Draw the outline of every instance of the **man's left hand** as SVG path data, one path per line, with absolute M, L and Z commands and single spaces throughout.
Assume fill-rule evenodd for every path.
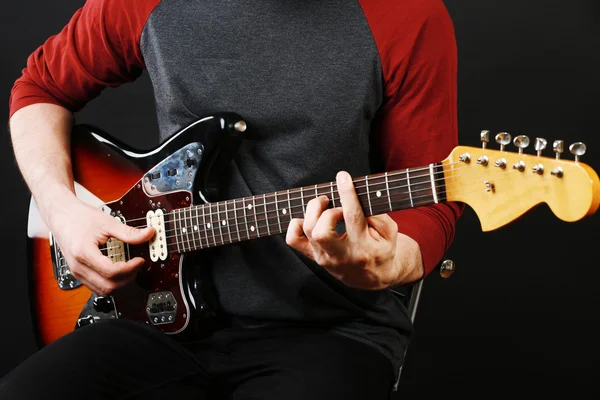
M 399 261 L 397 250 L 398 224 L 386 214 L 365 217 L 351 178 L 347 172 L 341 171 L 336 176 L 338 191 L 342 207 L 326 209 L 330 200 L 324 195 L 310 201 L 307 205 L 304 219 L 293 219 L 290 223 L 286 238 L 287 244 L 314 260 L 335 277 L 351 287 L 368 290 L 382 289 L 395 285 L 405 273 L 402 269 L 404 263 Z M 346 232 L 340 235 L 335 228 L 341 220 L 345 221 Z

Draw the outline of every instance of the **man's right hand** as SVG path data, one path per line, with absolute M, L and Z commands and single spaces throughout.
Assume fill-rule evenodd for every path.
M 137 271 L 145 262 L 140 256 L 124 262 L 113 262 L 110 258 L 102 254 L 99 247 L 104 246 L 111 237 L 129 244 L 141 244 L 151 239 L 155 232 L 153 228 L 137 229 L 118 222 L 115 218 L 110 216 L 78 199 L 73 195 L 63 199 L 58 207 L 52 207 L 53 211 L 48 219 L 50 228 L 64 256 L 73 276 L 98 295 L 107 295 L 116 289 L 129 283 L 135 278 Z

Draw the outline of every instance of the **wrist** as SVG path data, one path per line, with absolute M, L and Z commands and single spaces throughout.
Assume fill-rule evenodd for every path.
M 393 260 L 395 269 L 397 274 L 396 285 L 405 285 L 423 279 L 424 275 L 424 270 L 423 259 L 419 245 L 415 240 L 404 234 L 398 233 L 394 258 Z
M 42 193 L 38 193 L 35 199 L 42 216 L 50 228 L 53 224 L 58 219 L 62 220 L 64 215 L 73 209 L 73 205 L 79 201 L 73 189 L 66 185 L 49 185 Z

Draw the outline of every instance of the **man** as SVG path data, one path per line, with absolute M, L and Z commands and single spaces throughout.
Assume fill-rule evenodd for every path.
M 350 177 L 423 165 L 442 160 L 457 143 L 456 100 L 456 45 L 451 22 L 441 0 L 373 0 L 321 2 L 212 2 L 181 0 L 88 0 L 64 29 L 32 54 L 10 97 L 10 126 L 16 159 L 44 219 L 61 246 L 74 275 L 97 294 L 106 294 L 134 280 L 139 259 L 113 264 L 97 250 L 112 236 L 129 243 L 142 243 L 154 235 L 152 229 L 136 230 L 119 224 L 74 197 L 69 148 L 72 115 L 106 88 L 132 81 L 146 69 L 153 83 L 161 140 L 199 118 L 217 111 L 238 111 L 254 129 L 234 159 L 224 188 L 227 199 L 336 180 L 343 206 L 328 211 L 325 197 L 310 201 L 303 220 L 293 220 L 286 235 L 228 246 L 218 253 L 212 267 L 218 301 L 231 323 L 205 338 L 182 344 L 143 324 L 119 320 L 83 327 L 44 348 L 5 377 L 0 386 L 0 398 L 129 398 L 338 399 L 386 399 L 394 386 L 411 331 L 411 322 L 401 300 L 388 288 L 413 283 L 430 273 L 452 241 L 460 205 L 441 203 L 365 219 Z M 346 233 L 340 236 L 334 228 L 344 219 Z

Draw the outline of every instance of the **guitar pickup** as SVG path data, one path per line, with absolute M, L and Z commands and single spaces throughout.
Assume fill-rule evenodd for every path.
M 166 233 L 164 217 L 164 213 L 160 208 L 154 211 L 150 210 L 147 214 L 147 225 L 153 227 L 156 233 L 149 241 L 149 251 L 150 257 L 153 262 L 160 260 L 165 261 L 168 253 L 167 248 Z

